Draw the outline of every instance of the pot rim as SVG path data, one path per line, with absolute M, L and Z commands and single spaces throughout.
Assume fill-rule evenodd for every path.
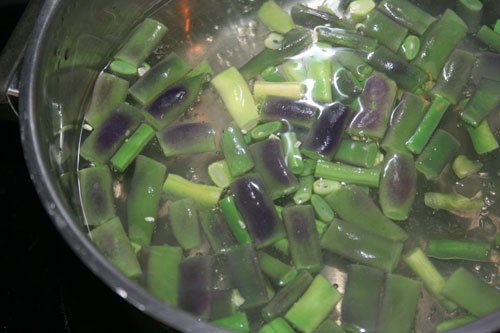
M 222 333 L 227 332 L 197 319 L 188 313 L 168 305 L 156 299 L 143 288 L 119 272 L 99 251 L 71 218 L 71 214 L 66 208 L 61 199 L 57 194 L 55 182 L 47 165 L 42 157 L 41 142 L 38 138 L 39 132 L 35 122 L 36 117 L 37 93 L 40 87 L 40 61 L 41 51 L 45 42 L 49 38 L 48 33 L 55 14 L 64 1 L 59 0 L 46 0 L 41 10 L 33 31 L 28 41 L 21 71 L 19 109 L 19 116 L 21 137 L 25 158 L 31 179 L 42 203 L 55 226 L 68 244 L 86 266 L 116 293 L 136 308 L 163 323 L 184 332 Z

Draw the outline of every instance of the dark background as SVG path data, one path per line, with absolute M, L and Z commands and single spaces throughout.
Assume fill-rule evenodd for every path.
M 0 105 L 0 261 L 1 265 L 0 292 L 0 333 L 27 332 L 147 332 L 167 332 L 160 329 L 158 325 L 117 296 L 88 270 L 63 241 L 43 209 L 31 182 L 25 164 L 19 134 L 18 124 L 8 105 Z M 2 49 L 24 8 L 26 0 L 0 0 L 0 49 Z

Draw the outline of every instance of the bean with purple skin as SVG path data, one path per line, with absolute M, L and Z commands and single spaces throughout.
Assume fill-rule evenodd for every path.
M 207 123 L 183 123 L 176 126 L 168 127 L 157 133 L 157 138 L 166 157 L 170 157 L 189 154 L 194 154 L 208 152 L 212 152 L 216 150 L 215 135 L 214 129 Z
M 316 116 L 319 111 L 318 108 L 306 102 L 291 100 L 279 97 L 268 97 L 263 104 L 261 111 L 261 121 L 267 121 L 284 120 L 291 124 L 291 125 L 303 128 L 311 128 Z

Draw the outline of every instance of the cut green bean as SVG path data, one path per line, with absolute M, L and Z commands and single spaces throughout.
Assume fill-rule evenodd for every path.
M 302 28 L 294 28 L 285 34 L 281 47 L 275 50 L 266 48 L 254 57 L 240 69 L 241 74 L 245 81 L 253 78 L 260 74 L 262 71 L 271 66 L 276 66 L 284 62 L 287 58 L 292 57 L 298 54 L 312 43 L 312 36 L 310 30 Z
M 330 222 L 334 219 L 334 214 L 332 210 L 326 201 L 320 195 L 314 194 L 311 197 L 311 205 L 313 206 L 315 214 L 321 221 L 326 222 Z
M 254 162 L 240 129 L 232 122 L 223 132 L 221 142 L 221 149 L 223 153 L 230 172 L 232 177 L 238 177 L 250 171 L 254 166 Z
M 313 100 L 322 103 L 329 103 L 333 102 L 332 93 L 331 83 L 332 73 L 331 63 L 330 59 L 326 58 L 322 56 L 313 57 L 309 60 L 307 74 L 307 79 L 312 82 L 311 92 Z
M 350 166 L 338 163 L 334 163 L 322 160 L 317 161 L 315 173 L 315 177 L 320 178 L 360 185 L 365 185 L 371 187 L 378 187 L 379 185 L 381 171 L 380 168 L 371 168 L 369 169 Z
M 438 95 L 447 99 L 452 104 L 457 104 L 460 100 L 469 78 L 475 61 L 475 57 L 472 53 L 456 48 L 450 56 L 440 74 L 432 91 L 433 95 Z
M 286 314 L 285 318 L 302 332 L 307 333 L 313 332 L 329 314 L 340 300 L 342 296 L 323 276 L 317 275 L 309 287 L 305 292 Z
M 285 195 L 292 193 L 297 189 L 298 181 L 294 174 L 289 170 L 284 159 L 284 156 L 280 140 L 276 138 L 270 138 L 266 140 L 252 144 L 249 148 L 255 164 L 254 170 L 261 176 L 265 186 L 274 200 Z
M 367 62 L 377 70 L 382 72 L 395 81 L 398 85 L 404 89 L 414 92 L 426 82 L 429 78 L 427 74 L 416 66 L 409 62 L 402 56 L 382 46 L 378 48 L 367 56 Z
M 362 51 L 369 52 L 374 51 L 378 44 L 377 40 L 358 34 L 354 32 L 342 29 L 325 27 L 326 26 L 320 26 L 315 29 L 318 35 L 318 41 L 328 43 L 334 45 L 342 46 Z
M 160 130 L 171 124 L 187 112 L 198 100 L 201 92 L 208 79 L 208 74 L 203 74 L 180 81 L 175 83 L 164 91 L 163 90 L 155 100 L 142 111 L 146 119 L 152 126 L 158 130 Z
M 316 220 L 315 223 L 316 228 L 319 237 L 323 237 L 322 236 L 326 231 L 328 227 L 328 224 L 323 222 L 324 221 Z
M 150 18 L 146 18 L 141 24 L 139 24 L 129 37 L 125 44 L 119 50 L 114 57 L 114 59 L 121 60 L 134 66 L 137 68 L 141 65 L 152 52 L 157 47 L 168 30 L 162 23 Z
M 184 60 L 174 53 L 171 53 L 164 58 L 147 72 L 137 81 L 130 87 L 129 92 L 133 98 L 143 105 L 148 105 L 152 102 L 163 92 L 176 82 L 186 75 L 191 69 L 191 68 Z
M 239 244 L 251 244 L 251 239 L 249 235 L 244 222 L 237 208 L 233 196 L 227 196 L 219 202 L 219 206 L 223 213 L 226 221 L 228 225 Z
M 262 101 L 268 96 L 274 96 L 298 100 L 302 98 L 306 90 L 306 86 L 300 82 L 275 82 L 259 81 L 255 81 L 253 85 L 253 92 L 254 96 L 257 101 Z
M 434 132 L 438 126 L 445 113 L 450 105 L 450 102 L 446 99 L 439 96 L 435 96 L 432 103 L 427 111 L 420 124 L 415 131 L 415 132 L 409 139 L 406 143 L 406 147 L 415 154 L 420 154 L 431 138 Z
M 192 199 L 181 199 L 170 204 L 168 214 L 170 224 L 174 237 L 184 250 L 188 250 L 199 247 L 201 246 L 202 242 L 201 234 L 198 216 L 195 204 Z
M 342 187 L 342 184 L 339 182 L 326 179 L 317 179 L 313 184 L 313 189 L 314 193 L 319 195 L 321 196 L 325 196 L 334 192 Z
M 459 211 L 463 212 L 478 211 L 481 209 L 484 204 L 482 199 L 476 198 L 471 199 L 454 193 L 447 193 L 427 192 L 424 196 L 425 205 L 431 208 L 436 209 L 441 209 L 451 211 Z
M 148 256 L 147 267 L 147 285 L 148 289 L 154 296 L 171 305 L 177 305 L 178 299 L 179 273 L 179 266 L 182 260 L 182 250 L 180 247 L 162 246 L 152 246 L 147 249 Z
M 285 82 L 285 79 L 280 72 L 278 67 L 272 66 L 271 66 L 266 69 L 260 74 L 263 79 L 268 82 Z
M 483 25 L 479 30 L 477 33 L 477 37 L 478 37 L 480 41 L 487 45 L 489 47 L 497 52 L 500 52 L 500 34 L 497 33 L 487 26 Z
M 240 246 L 233 248 L 228 254 L 229 265 L 233 280 L 241 295 L 245 300 L 241 308 L 244 309 L 250 309 L 267 303 L 270 299 L 264 280 L 264 277 L 259 265 L 257 255 L 253 248 L 249 245 L 240 245 Z
M 278 259 L 262 251 L 258 251 L 258 257 L 260 266 L 265 275 L 267 275 L 273 283 L 274 282 L 277 286 L 283 287 L 292 281 L 296 277 L 298 273 L 296 269 L 284 263 Z
M 287 256 L 289 256 L 289 243 L 287 239 L 285 238 L 282 239 L 276 242 L 271 246 L 282 255 Z
M 342 304 L 342 323 L 352 326 L 360 328 L 360 332 L 377 332 L 377 319 L 379 311 L 381 290 L 384 288 L 384 271 L 361 265 L 348 265 L 347 270 L 348 277 Z M 380 329 L 380 332 L 386 332 Z
M 311 128 L 316 116 L 319 112 L 318 108 L 311 104 L 306 102 L 287 99 L 276 97 L 268 97 L 264 102 L 261 109 L 261 121 L 284 121 L 301 128 Z
M 312 159 L 306 159 L 303 159 L 304 164 L 304 168 L 300 175 L 300 176 L 305 177 L 305 176 L 314 175 L 315 169 L 316 169 L 317 161 Z
M 198 76 L 201 75 L 213 75 L 214 73 L 213 69 L 206 59 L 202 61 L 196 67 L 189 72 L 188 72 L 184 78 L 185 79 L 193 78 Z
M 258 11 L 258 16 L 261 21 L 270 29 L 276 31 L 280 33 L 286 33 L 295 27 L 295 25 L 292 19 L 289 14 L 285 11 L 272 0 L 266 0 L 262 5 Z
M 374 166 L 379 152 L 377 144 L 373 142 L 367 142 L 351 140 L 342 140 L 333 160 L 353 165 L 366 168 L 370 168 Z
M 163 164 L 149 158 L 141 155 L 136 160 L 134 172 L 130 186 L 127 201 L 127 211 L 128 233 L 131 241 L 137 244 L 145 246 L 150 244 L 154 228 L 161 196 L 161 186 L 165 178 L 167 169 Z
M 99 125 L 106 117 L 112 111 L 121 103 L 125 101 L 128 92 L 129 82 L 114 75 L 104 72 L 98 76 L 98 77 L 95 83 L 89 107 L 85 114 L 85 119 L 91 126 L 95 127 Z
M 300 146 L 296 136 L 296 132 L 286 132 L 281 134 L 281 140 L 282 148 L 284 152 L 285 156 L 285 161 L 287 166 L 292 173 L 300 175 L 304 170 L 304 162 L 298 146 Z
M 412 35 L 409 35 L 405 40 L 401 46 L 401 50 L 407 60 L 410 61 L 416 58 L 420 49 L 420 39 L 416 36 Z
M 299 182 L 297 190 L 294 195 L 293 199 L 296 204 L 302 204 L 308 202 L 311 198 L 313 187 L 314 178 L 311 174 L 311 176 L 301 177 L 299 180 Z
M 222 161 L 217 161 L 209 165 L 208 171 L 210 178 L 215 185 L 221 188 L 226 188 L 230 186 L 232 180 L 232 176 L 230 172 L 228 164 L 225 160 L 220 160 Z
M 498 142 L 489 125 L 488 120 L 483 120 L 477 127 L 467 126 L 466 127 L 474 147 L 475 151 L 479 154 L 484 154 L 489 153 L 499 148 Z
M 349 101 L 355 98 L 361 94 L 363 87 L 352 73 L 345 68 L 337 61 L 332 61 L 332 75 L 333 75 L 331 84 L 332 88 L 333 99 L 337 101 Z
M 344 333 L 346 332 L 331 319 L 327 319 L 317 327 L 313 332 L 314 333 Z
M 281 65 L 281 70 L 282 70 L 287 81 L 298 82 L 304 82 L 307 78 L 307 74 L 305 66 L 301 60 L 294 59 L 290 59 L 285 62 Z
M 99 250 L 100 250 L 110 263 L 126 276 L 130 278 L 136 278 L 141 275 L 142 271 L 132 246 L 126 234 L 121 221 L 118 217 L 114 217 L 91 231 L 91 238 Z
M 377 9 L 398 23 L 406 27 L 411 31 L 416 33 L 419 35 L 423 35 L 435 20 L 435 18 L 409 1 L 405 0 L 384 0 L 378 5 Z
M 428 243 L 426 254 L 430 257 L 441 259 L 456 259 L 476 261 L 489 262 L 490 260 L 490 256 L 491 244 L 486 242 L 458 241 L 460 240 L 430 240 Z
M 437 178 L 441 173 L 447 164 L 455 158 L 460 147 L 460 143 L 450 134 L 443 130 L 438 129 L 422 153 L 416 161 L 416 166 L 417 170 L 424 174 L 427 179 Z
M 448 278 L 441 291 L 443 295 L 456 303 L 473 315 L 479 317 L 487 315 L 500 308 L 500 292 L 494 287 L 488 284 L 463 268 L 460 268 Z
M 413 63 L 419 67 L 434 78 L 436 78 L 446 62 L 449 56 L 457 44 L 466 34 L 468 27 L 456 13 L 450 9 L 447 9 L 439 20 L 429 28 L 423 37 L 419 54 Z
M 355 50 L 345 49 L 340 49 L 335 51 L 334 60 L 339 62 L 339 63 L 353 74 L 359 81 L 363 82 L 373 73 L 373 68 L 368 65 L 357 53 Z
M 405 151 L 407 150 L 405 145 L 408 140 L 415 132 L 422 119 L 429 104 L 426 100 L 409 92 L 405 92 L 399 103 L 394 110 L 391 116 L 390 125 L 383 142 L 381 146 L 386 152 L 390 150 L 397 151 Z
M 315 225 L 315 218 L 313 209 L 310 205 L 298 206 L 290 206 L 285 208 L 282 213 L 283 220 L 288 237 L 290 253 L 295 267 L 300 270 L 307 270 L 311 272 L 317 272 L 321 270 L 322 266 L 322 258 L 320 248 L 318 232 Z
M 422 250 L 419 248 L 415 248 L 406 255 L 403 260 L 422 281 L 424 285 L 431 295 L 440 301 L 443 306 L 450 312 L 457 308 L 456 304 L 455 304 L 444 297 L 441 293 L 446 281 Z
M 209 243 L 213 251 L 217 254 L 221 254 L 226 253 L 236 246 L 237 242 L 226 222 L 222 213 L 219 209 L 215 208 L 215 209 L 204 210 L 199 213 L 200 224 Z
M 393 220 L 406 220 L 408 217 L 413 206 L 417 190 L 417 173 L 415 167 L 414 157 L 409 153 L 405 152 L 391 152 L 386 155 L 381 178 L 379 190 L 379 200 L 382 210 L 387 217 Z
M 137 156 L 151 140 L 154 137 L 155 133 L 154 129 L 149 126 L 145 124 L 141 124 L 131 137 L 124 142 L 124 143 L 113 156 L 110 161 L 114 168 L 120 172 L 124 172 Z
M 382 270 L 386 272 L 392 272 L 398 264 L 403 246 L 401 242 L 394 242 L 388 239 L 369 232 L 365 229 L 353 224 L 336 219 L 333 219 L 321 240 L 321 247 L 331 252 L 360 263 L 368 265 Z M 360 210 L 359 205 L 356 209 Z
M 388 127 L 391 113 L 393 109 L 397 92 L 397 86 L 395 82 L 384 75 L 379 73 L 374 73 L 366 82 L 363 91 L 360 97 L 360 102 L 361 110 L 355 114 L 347 129 L 347 133 L 352 136 L 363 137 L 367 137 L 374 140 L 378 140 L 383 138 Z
M 478 318 L 470 315 L 466 315 L 461 317 L 445 320 L 439 323 L 436 327 L 436 333 L 444 333 L 452 329 L 460 327 L 469 323 L 477 319 Z
M 100 167 L 92 167 L 78 171 L 78 174 L 80 197 L 81 202 L 86 224 L 92 226 L 99 225 L 107 221 L 116 215 L 113 194 L 113 182 L 111 172 L 107 166 Z
M 411 279 L 402 276 L 391 274 L 387 274 L 385 279 L 384 292 L 379 310 L 378 331 L 386 333 L 410 333 L 416 316 L 418 303 L 420 298 L 421 290 L 421 283 Z
M 347 8 L 346 13 L 347 18 L 353 23 L 357 23 L 362 20 L 371 12 L 375 9 L 376 5 L 373 0 L 357 0 L 350 2 Z
M 352 28 L 351 23 L 344 19 L 339 17 L 332 12 L 326 11 L 319 9 L 314 9 L 306 6 L 302 4 L 297 4 L 292 7 L 291 11 L 291 15 L 293 20 L 295 24 L 309 28 L 314 29 L 319 26 L 323 26 L 340 27 L 348 29 Z
M 482 169 L 483 165 L 482 163 L 476 160 L 470 160 L 467 156 L 463 155 L 457 156 L 452 165 L 452 168 L 455 174 L 461 179 L 473 174 L 477 173 L 478 171 Z
M 180 124 L 167 127 L 157 133 L 157 138 L 163 152 L 166 157 L 173 157 L 183 155 L 204 153 L 207 152 L 213 152 L 217 150 L 215 139 L 215 131 L 210 124 L 203 122 L 195 123 L 180 123 Z
M 497 91 L 500 91 L 500 81 L 498 81 L 487 79 L 481 79 L 474 94 L 468 103 L 465 109 L 461 114 L 462 119 L 469 125 L 476 127 L 488 116 L 488 114 L 497 108 L 500 102 L 500 96 Z
M 178 307 L 200 318 L 207 319 L 210 314 L 212 278 L 215 259 L 213 256 L 205 255 L 201 255 L 188 258 L 181 262 L 179 266 L 180 273 L 179 277 L 178 300 Z
M 135 66 L 127 62 L 120 60 L 113 60 L 109 66 L 109 68 L 113 74 L 125 79 L 128 80 L 138 75 L 138 68 Z
M 361 23 L 361 31 L 367 35 L 379 41 L 383 45 L 395 52 L 399 49 L 408 33 L 408 29 L 396 22 L 392 20 L 377 10 L 373 10 L 368 14 L 366 19 Z M 390 34 L 386 33 L 390 30 Z
M 121 103 L 111 112 L 102 121 L 86 139 L 81 146 L 80 150 L 80 154 L 84 159 L 88 160 L 96 165 L 100 165 L 106 163 L 120 147 L 128 136 L 139 126 L 141 118 L 140 111 L 129 104 Z
M 244 131 L 248 131 L 257 125 L 258 121 L 257 107 L 249 88 L 245 80 L 237 69 L 232 67 L 220 73 L 212 80 L 212 84 L 216 89 L 221 97 L 228 111 L 238 126 Z
M 393 222 L 385 217 L 367 193 L 364 192 L 363 189 L 357 186 L 344 186 L 325 197 L 325 199 L 328 203 L 339 216 L 346 221 L 355 225 L 373 234 L 395 241 L 402 241 L 407 240 L 408 236 L 403 229 Z
M 281 318 L 277 318 L 262 327 L 258 332 L 259 333 L 295 333 L 295 330 L 289 325 L 285 319 Z
M 490 52 L 487 51 L 483 52 L 477 52 L 477 60 L 472 72 L 472 80 L 475 84 L 479 83 L 481 79 L 485 78 L 487 79 L 499 81 L 500 73 L 500 66 L 498 66 L 500 59 L 500 54 L 495 52 Z
M 483 13 L 483 5 L 481 1 L 477 0 L 457 0 L 456 3 L 457 9 L 457 13 L 467 25 L 469 33 L 474 33 L 478 31 L 480 27 Z
M 239 312 L 230 316 L 223 318 L 218 319 L 212 322 L 215 325 L 222 328 L 230 330 L 232 332 L 237 332 L 246 333 L 250 332 L 250 326 L 246 313 Z
M 271 135 L 276 134 L 282 130 L 283 126 L 283 125 L 281 121 L 271 121 L 273 122 L 269 122 L 259 125 L 253 129 L 250 133 L 251 136 L 253 140 L 257 141 L 261 141 L 266 139 L 270 137 Z
M 198 206 L 205 207 L 212 207 L 216 205 L 222 192 L 222 189 L 217 187 L 192 182 L 178 175 L 173 174 L 169 174 L 163 186 L 163 192 L 175 198 L 192 198 Z
M 284 287 L 278 291 L 274 297 L 270 301 L 261 311 L 263 317 L 266 321 L 270 321 L 285 314 L 306 290 L 309 286 L 313 279 L 310 274 L 302 270 L 293 280 Z

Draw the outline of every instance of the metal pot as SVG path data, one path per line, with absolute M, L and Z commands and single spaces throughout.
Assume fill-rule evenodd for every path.
M 189 38 L 184 28 L 187 14 L 195 30 L 200 21 L 209 20 L 221 26 L 237 25 L 241 17 L 258 5 L 259 1 L 251 0 L 90 0 L 33 0 L 0 59 L 1 93 L 8 91 L 10 95 L 19 95 L 19 118 L 25 154 L 31 177 L 46 209 L 60 233 L 85 264 L 111 288 L 119 295 L 139 309 L 164 324 L 186 332 L 214 333 L 223 331 L 196 319 L 191 315 L 157 300 L 139 285 L 123 276 L 97 250 L 87 236 L 80 208 L 76 172 L 81 119 L 93 82 L 107 61 L 134 25 L 147 15 L 158 15 L 163 22 L 168 22 L 170 43 L 178 43 Z M 500 327 L 500 315 L 494 314 L 453 332 L 457 333 L 474 332 L 492 332 L 494 328 Z M 238 65 L 241 61 L 235 57 L 233 62 Z M 23 40 L 30 35 L 26 46 Z M 164 5 L 161 12 L 155 10 Z M 231 15 L 226 14 L 230 8 Z

